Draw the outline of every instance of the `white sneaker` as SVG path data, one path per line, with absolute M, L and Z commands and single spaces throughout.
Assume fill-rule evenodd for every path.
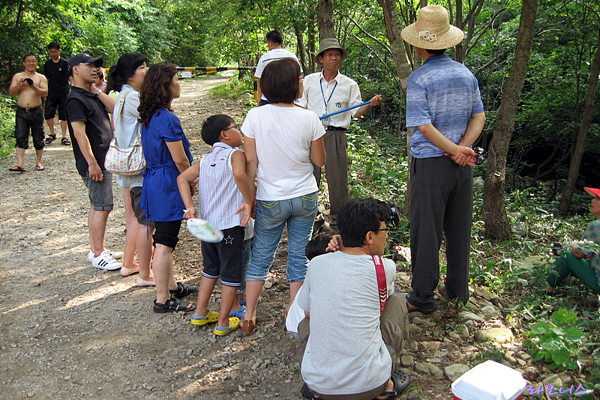
M 104 251 L 100 256 L 93 258 L 92 262 L 92 266 L 100 269 L 112 271 L 113 270 L 121 269 L 122 264 L 115 260 L 108 252 L 109 251 Z
M 113 252 L 107 249 L 104 249 L 103 253 L 107 253 L 115 259 L 121 259 L 124 253 L 122 252 Z M 92 262 L 95 257 L 94 258 L 94 253 L 90 250 L 88 254 L 88 262 L 92 263 Z

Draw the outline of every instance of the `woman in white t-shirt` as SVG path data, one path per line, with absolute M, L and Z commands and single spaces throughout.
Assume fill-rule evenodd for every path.
M 122 276 L 128 276 L 139 272 L 137 286 L 154 286 L 154 277 L 151 269 L 152 247 L 152 234 L 154 230 L 154 222 L 147 219 L 140 205 L 141 192 L 144 178 L 141 174 L 126 176 L 117 175 L 117 183 L 124 188 L 124 200 L 127 213 L 125 248 L 123 259 L 123 266 L 120 272 Z M 107 93 L 111 91 L 119 92 L 113 114 L 114 134 L 119 147 L 131 147 L 141 135 L 138 109 L 139 103 L 139 92 L 142 86 L 147 70 L 147 58 L 141 53 L 125 53 L 119 59 L 115 67 L 111 68 L 108 78 Z M 134 256 L 137 249 L 139 264 L 135 262 Z
M 290 305 L 304 280 L 308 263 L 304 251 L 312 233 L 313 223 L 318 210 L 318 188 L 313 173 L 313 163 L 318 166 L 324 165 L 326 158 L 323 137 L 325 131 L 317 115 L 313 112 L 295 106 L 293 101 L 302 95 L 299 65 L 294 59 L 285 58 L 266 65 L 261 78 L 261 90 L 271 104 L 255 108 L 249 111 L 242 126 L 245 137 L 245 149 L 250 180 L 258 179 L 255 233 L 251 263 L 246 275 L 246 294 L 247 308 L 242 324 L 243 331 L 247 334 L 251 333 L 256 323 L 256 309 L 259 297 L 269 272 L 283 229 L 287 224 L 288 236 L 288 260 L 287 273 L 290 286 Z

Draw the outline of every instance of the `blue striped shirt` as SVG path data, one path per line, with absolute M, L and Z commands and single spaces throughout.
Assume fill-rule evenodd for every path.
M 232 228 L 240 225 L 242 213 L 235 214 L 236 210 L 241 206 L 244 201 L 244 197 L 238 188 L 230 164 L 230 158 L 232 153 L 238 149 L 221 142 L 217 142 L 213 144 L 213 150 L 204 156 L 200 162 L 199 183 L 199 210 L 200 217 L 206 220 L 216 228 L 220 230 Z
M 447 55 L 441 55 L 428 58 L 423 65 L 412 73 L 409 78 L 407 89 L 406 127 L 414 127 L 411 143 L 411 154 L 416 158 L 429 158 L 442 156 L 445 152 L 433 144 L 419 131 L 418 126 L 430 123 L 446 137 L 454 143 L 458 143 L 463 136 L 472 115 L 484 111 L 477 80 L 467 67 L 453 60 Z

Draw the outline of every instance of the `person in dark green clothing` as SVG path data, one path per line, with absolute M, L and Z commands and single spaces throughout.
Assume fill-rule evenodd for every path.
M 590 211 L 597 219 L 591 223 L 584 234 L 582 242 L 572 247 L 556 260 L 553 265 L 549 267 L 548 272 L 546 294 L 553 295 L 557 286 L 570 274 L 574 275 L 587 285 L 596 293 L 600 293 L 600 250 L 589 249 L 594 245 L 600 245 L 600 189 L 587 187 L 583 187 L 585 191 L 592 196 Z M 584 243 L 584 242 L 593 242 L 592 245 Z

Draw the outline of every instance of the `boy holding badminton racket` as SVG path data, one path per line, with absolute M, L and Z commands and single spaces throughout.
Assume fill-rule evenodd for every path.
M 219 336 L 227 335 L 239 327 L 240 318 L 228 316 L 236 299 L 236 290 L 240 286 L 242 277 L 242 256 L 244 236 L 244 226 L 249 221 L 253 197 L 253 188 L 246 174 L 246 158 L 243 151 L 237 148 L 243 144 L 242 135 L 231 117 L 221 114 L 209 117 L 203 124 L 202 137 L 206 143 L 213 146 L 213 150 L 181 174 L 177 180 L 180 192 L 186 208 L 183 218 L 187 219 L 201 217 L 217 229 L 223 231 L 223 239 L 216 243 L 202 242 L 202 249 L 204 269 L 198 295 L 197 307 L 191 321 L 192 325 L 204 325 L 217 322 L 214 333 Z M 207 306 L 218 277 L 222 284 L 220 313 L 209 311 Z M 189 184 L 199 177 L 199 213 L 195 208 Z

